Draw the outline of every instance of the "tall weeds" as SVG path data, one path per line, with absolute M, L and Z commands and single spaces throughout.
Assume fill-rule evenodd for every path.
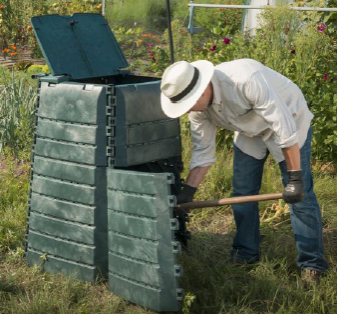
M 14 71 L 8 76 L 5 70 L 0 70 L 0 78 L 3 85 L 0 85 L 0 154 L 7 148 L 12 155 L 17 156 L 20 151 L 26 151 L 30 149 L 34 128 L 34 114 L 37 95 L 36 89 L 29 85 L 27 80 L 24 78 L 17 78 Z

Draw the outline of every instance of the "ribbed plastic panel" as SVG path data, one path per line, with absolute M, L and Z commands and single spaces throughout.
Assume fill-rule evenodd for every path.
M 176 257 L 180 250 L 180 243 L 175 241 L 174 233 L 179 227 L 179 222 L 173 216 L 174 198 L 170 196 L 170 188 L 174 181 L 173 175 L 166 173 L 144 173 L 132 171 L 108 169 L 108 218 L 109 240 L 108 246 L 109 250 L 109 289 L 114 293 L 132 302 L 160 311 L 179 311 L 182 292 L 178 285 L 177 279 L 181 274 L 181 269 L 177 264 Z
M 40 102 L 37 114 L 38 119 L 36 129 L 36 141 L 34 151 L 35 155 L 53 159 L 67 161 L 75 163 L 99 166 L 107 166 L 106 149 L 106 114 L 108 98 L 107 95 L 107 87 L 103 85 L 82 84 L 69 82 L 58 84 L 54 84 L 46 82 L 42 82 L 40 92 Z
M 51 272 L 62 272 L 67 275 L 75 273 L 80 280 L 94 281 L 98 273 L 107 271 L 107 254 L 106 167 L 107 163 L 106 150 L 106 114 L 108 98 L 108 90 L 105 86 L 71 83 L 52 84 L 47 82 L 41 82 L 38 110 L 37 108 L 35 139 L 32 170 L 26 251 L 28 265 L 42 265 L 45 270 Z
M 113 117 L 110 124 L 112 141 L 111 146 L 113 153 L 113 159 L 112 164 L 117 167 L 126 167 L 169 158 L 181 155 L 180 127 L 178 119 L 171 119 L 166 116 L 162 110 L 160 104 L 160 81 L 137 84 L 119 85 L 114 86 L 114 96 L 111 104 L 112 108 L 111 112 Z

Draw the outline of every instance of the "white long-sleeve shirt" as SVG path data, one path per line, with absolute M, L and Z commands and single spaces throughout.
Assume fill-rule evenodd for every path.
M 266 156 L 267 150 L 272 154 L 276 162 L 282 162 L 284 158 L 281 148 L 289 147 L 297 143 L 301 149 L 305 141 L 313 115 L 309 110 L 303 95 L 298 86 L 284 76 L 252 59 L 242 59 L 223 63 L 215 67 L 215 71 L 212 79 L 213 91 L 213 104 L 203 112 L 191 112 L 189 116 L 193 141 L 193 151 L 191 160 L 190 169 L 201 166 L 209 166 L 215 162 L 215 148 L 216 126 L 235 131 L 234 142 L 237 147 L 245 153 L 257 159 L 262 159 Z

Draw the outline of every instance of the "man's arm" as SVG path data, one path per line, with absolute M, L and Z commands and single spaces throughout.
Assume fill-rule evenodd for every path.
M 301 169 L 300 160 L 300 152 L 299 147 L 297 143 L 295 143 L 295 144 L 289 147 L 283 148 L 282 149 L 283 154 L 285 158 L 285 161 L 287 166 L 287 170 L 290 171 L 295 170 L 299 170 Z
M 284 155 L 288 173 L 289 181 L 287 185 L 284 190 L 283 195 L 285 202 L 290 203 L 296 203 L 301 201 L 303 197 L 303 184 L 301 167 L 300 162 L 300 152 L 299 147 L 297 143 L 291 146 L 286 148 L 281 148 Z
M 208 170 L 210 167 L 208 166 L 206 167 L 198 167 L 194 168 L 190 171 L 186 181 L 186 185 L 187 184 L 193 187 L 198 188 L 198 187 L 203 180 L 208 171 Z

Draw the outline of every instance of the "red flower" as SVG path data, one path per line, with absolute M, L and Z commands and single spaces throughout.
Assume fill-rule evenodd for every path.
M 327 27 L 325 23 L 324 22 L 320 22 L 319 24 L 318 22 L 317 30 L 318 28 L 319 32 L 322 32 L 320 33 L 324 32 L 324 31 Z
M 216 45 L 212 45 L 210 49 L 211 51 L 215 51 L 217 47 Z
M 230 39 L 226 37 L 225 36 L 222 40 L 224 43 L 225 44 L 227 45 L 230 44 Z
M 326 72 L 324 75 L 324 81 L 327 81 L 328 76 Z
M 292 54 L 296 54 L 296 50 L 295 49 L 291 49 L 290 53 Z

